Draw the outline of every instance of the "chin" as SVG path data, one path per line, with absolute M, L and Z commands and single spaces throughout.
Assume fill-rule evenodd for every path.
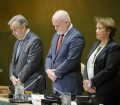
M 96 36 L 96 39 L 100 40 L 100 37 L 98 36 Z
M 64 33 L 60 32 L 57 32 L 58 35 L 62 35 Z
M 96 39 L 100 39 L 97 37 L 96 35 Z

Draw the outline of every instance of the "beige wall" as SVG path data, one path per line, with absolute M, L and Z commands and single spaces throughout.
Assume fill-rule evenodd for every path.
M 70 15 L 73 25 L 80 31 L 84 34 L 86 42 L 86 46 L 82 58 L 82 62 L 85 63 L 85 60 L 90 48 L 92 44 L 95 40 L 95 26 L 94 17 L 97 16 L 106 16 L 113 17 L 117 23 L 117 24 L 120 29 L 120 1 L 118 0 L 18 0 L 0 0 L 0 66 L 2 66 L 3 70 L 3 71 L 0 75 L 0 85 L 5 85 L 9 84 L 8 73 L 9 65 L 12 53 L 13 47 L 15 40 L 15 39 L 11 34 L 9 29 L 7 25 L 8 20 L 13 16 L 17 14 L 22 14 L 28 19 L 31 30 L 36 33 L 40 36 L 43 42 L 44 46 L 44 55 L 45 57 L 47 53 L 49 48 L 51 39 L 54 32 L 54 27 L 52 26 L 51 19 L 52 14 L 57 10 L 62 9 L 64 9 L 68 11 Z M 120 41 L 120 31 L 119 29 L 115 38 L 119 43 Z

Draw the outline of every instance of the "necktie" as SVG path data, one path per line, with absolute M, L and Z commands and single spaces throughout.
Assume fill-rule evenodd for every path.
M 16 61 L 18 57 L 20 53 L 20 52 L 23 42 L 23 40 L 20 40 L 17 48 L 16 57 Z
M 64 35 L 65 34 L 63 34 L 59 36 L 59 38 L 57 46 L 56 53 L 58 52 L 62 43 L 62 42 Z

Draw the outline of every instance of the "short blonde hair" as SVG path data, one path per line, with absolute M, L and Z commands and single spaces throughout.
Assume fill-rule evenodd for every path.
M 111 37 L 115 35 L 117 29 L 116 28 L 116 24 L 114 20 L 112 18 L 108 17 L 96 17 L 95 19 L 96 23 L 100 23 L 101 24 L 108 30 L 110 30 L 110 35 L 109 33 L 110 37 Z

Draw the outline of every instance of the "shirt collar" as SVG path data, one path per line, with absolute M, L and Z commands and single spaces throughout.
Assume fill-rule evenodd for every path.
M 72 24 L 71 24 L 68 29 L 64 34 L 64 37 L 66 35 L 73 26 Z M 63 34 L 59 34 L 57 35 L 61 35 Z
M 24 40 L 30 30 L 31 29 L 27 29 L 26 33 L 25 34 L 25 35 L 22 40 Z
M 72 24 L 71 24 L 68 29 L 64 34 L 65 36 L 73 26 Z

